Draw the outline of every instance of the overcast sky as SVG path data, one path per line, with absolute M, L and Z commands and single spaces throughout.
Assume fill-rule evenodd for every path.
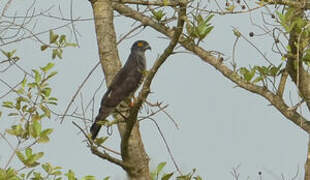
M 175 158 L 179 166 L 184 173 L 196 168 L 198 174 L 207 180 L 216 179 L 232 179 L 230 172 L 235 166 L 240 165 L 241 179 L 259 179 L 258 172 L 262 171 L 264 179 L 281 179 L 281 174 L 288 178 L 293 177 L 299 169 L 300 179 L 302 179 L 308 136 L 299 128 L 284 117 L 263 98 L 237 87 L 213 68 L 191 54 L 180 53 L 170 57 L 157 74 L 151 87 L 153 93 L 149 100 L 153 102 L 160 101 L 169 105 L 167 110 L 181 128 L 177 130 L 171 121 L 163 114 L 159 114 L 155 118 L 167 140 Z M 82 121 L 71 118 L 66 118 L 63 124 L 53 120 L 46 120 L 46 127 L 55 127 L 50 143 L 36 146 L 35 150 L 46 152 L 42 162 L 49 161 L 51 164 L 61 166 L 65 169 L 72 169 L 80 177 L 91 174 L 100 179 L 106 176 L 111 176 L 111 180 L 126 179 L 126 175 L 122 169 L 93 155 L 83 142 L 84 138 L 72 123 L 72 120 L 82 125 Z M 81 35 L 79 38 L 80 48 L 65 48 L 62 60 L 55 60 L 55 69 L 60 73 L 50 82 L 53 89 L 54 96 L 60 99 L 56 111 L 62 113 L 83 80 L 99 59 L 97 49 L 94 25 L 92 21 L 76 22 L 76 27 Z M 215 50 L 225 54 L 227 58 L 231 57 L 232 49 L 235 38 L 232 32 L 232 27 L 236 27 L 246 35 L 251 31 L 262 33 L 250 23 L 249 15 L 236 15 L 232 16 L 217 16 L 211 21 L 215 28 L 201 45 L 208 50 Z M 152 168 L 162 161 L 167 161 L 165 172 L 176 171 L 158 131 L 152 122 L 147 120 L 142 122 L 140 127 L 146 151 L 151 159 L 150 163 Z M 162 35 L 147 27 L 143 32 L 132 38 L 124 41 L 119 46 L 119 54 L 123 64 L 126 60 L 131 46 L 134 41 L 141 39 L 148 41 L 153 50 L 146 53 L 148 68 L 152 66 L 156 58 L 162 53 L 168 42 Z M 40 45 L 32 40 L 26 40 L 21 43 L 0 48 L 6 50 L 17 48 L 17 54 L 23 59 L 19 64 L 29 70 L 42 66 L 51 61 L 51 52 L 39 52 Z M 236 50 L 236 60 L 239 66 L 247 66 L 251 64 L 268 65 L 260 54 L 244 40 L 240 40 Z M 85 107 L 104 78 L 101 67 L 98 67 L 82 91 L 83 95 L 83 103 Z M 36 7 L 37 12 L 54 4 L 53 15 L 59 15 L 58 6 L 59 4 L 65 17 L 70 17 L 70 1 L 38 1 Z M 92 8 L 87 0 L 73 0 L 73 17 L 92 18 Z M 271 41 L 261 36 L 250 39 L 276 64 L 282 63 L 280 57 L 271 53 Z M 132 28 L 132 22 L 125 18 L 115 18 L 115 24 L 118 37 Z M 54 22 L 60 22 L 43 17 L 37 24 L 37 31 L 48 29 L 55 26 Z M 0 138 L 0 164 L 2 168 L 7 160 L 7 144 Z M 119 136 L 116 127 L 113 127 L 113 134 L 106 143 L 115 149 L 119 148 Z M 12 16 L 17 9 L 22 16 L 26 5 L 19 1 L 12 1 L 12 8 L 9 12 Z M 11 70 L 11 75 L 5 79 L 13 83 L 20 81 L 22 74 L 16 68 Z M 97 113 L 99 102 L 106 88 L 105 86 L 99 90 L 95 104 Z M 292 96 L 293 100 L 297 98 L 293 85 L 285 93 L 286 97 Z M 9 118 L 2 117 L 0 131 L 8 127 Z M 260 13 L 254 13 L 253 17 L 256 22 L 261 23 Z M 80 107 L 81 101 L 80 97 L 75 102 L 74 107 Z M 40 36 L 48 42 L 48 34 Z M 310 117 L 308 112 L 304 112 L 305 117 Z M 107 131 L 100 131 L 103 136 Z M 0 90 L 5 87 L 1 83 Z M 55 31 L 59 33 L 68 31 Z

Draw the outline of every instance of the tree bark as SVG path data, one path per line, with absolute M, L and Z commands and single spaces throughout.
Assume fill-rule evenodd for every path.
M 310 112 L 310 74 L 304 69 L 303 64 L 302 58 L 304 53 L 302 48 L 298 49 L 297 45 L 298 43 L 298 46 L 302 47 L 301 45 L 303 41 L 303 32 L 297 31 L 299 30 L 295 27 L 294 27 L 289 34 L 290 35 L 289 40 L 289 45 L 291 49 L 290 55 L 287 60 L 286 68 L 290 76 L 296 85 L 299 90 L 302 97 L 305 101 L 307 105 Z M 304 18 L 304 10 L 301 8 L 296 8 L 296 11 L 294 11 L 294 15 L 291 21 L 295 21 L 299 18 Z
M 107 86 L 110 84 L 114 76 L 120 69 L 121 65 L 118 54 L 116 40 L 116 35 L 113 22 L 113 13 L 112 2 L 109 0 L 101 0 L 99 1 L 93 0 L 89 2 L 91 2 L 93 10 L 93 14 L 95 21 L 95 27 L 96 31 L 98 48 L 100 60 L 105 77 Z M 144 147 L 140 133 L 139 127 L 139 123 L 137 120 L 128 139 L 128 143 L 124 144 L 123 142 L 124 134 L 128 129 L 126 123 L 119 123 L 118 126 L 119 132 L 122 140 L 121 143 L 121 151 L 122 159 L 123 163 L 127 165 L 124 169 L 127 172 L 129 179 L 136 180 L 151 180 L 149 169 L 149 159 L 145 151 Z M 121 119 L 121 116 L 114 116 Z
M 309 120 L 304 117 L 286 104 L 284 100 L 281 96 L 277 95 L 266 88 L 252 83 L 248 83 L 221 61 L 221 57 L 214 57 L 211 53 L 196 45 L 187 41 L 186 42 L 186 37 L 182 35 L 179 40 L 179 43 L 186 49 L 199 57 L 203 61 L 211 65 L 220 72 L 227 78 L 235 83 L 240 87 L 253 93 L 260 95 L 266 99 L 285 116 L 285 117 L 308 133 L 310 133 L 310 123 L 308 123 Z M 141 22 L 143 24 L 151 27 L 155 30 L 161 33 L 169 38 L 173 38 L 174 30 L 169 28 L 154 21 L 150 18 L 139 12 L 135 11 L 128 6 L 117 3 L 113 3 L 113 8 L 121 14 L 123 15 Z

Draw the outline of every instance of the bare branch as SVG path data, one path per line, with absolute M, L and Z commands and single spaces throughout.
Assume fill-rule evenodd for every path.
M 92 153 L 103 159 L 105 159 L 112 163 L 116 164 L 117 165 L 118 165 L 124 169 L 125 169 L 125 170 L 130 168 L 130 166 L 121 160 L 113 157 L 111 156 L 107 153 L 106 152 L 102 152 L 98 151 L 96 147 L 95 146 L 91 146 L 91 149 Z
M 275 94 L 264 87 L 249 83 L 245 81 L 234 72 L 221 62 L 221 57 L 215 57 L 209 52 L 200 47 L 195 45 L 194 43 L 188 42 L 184 36 L 180 36 L 179 42 L 184 48 L 192 52 L 200 57 L 204 61 L 211 65 L 224 75 L 225 77 L 229 79 L 235 83 L 240 87 L 256 94 L 260 95 L 266 99 L 283 114 L 286 118 L 290 119 L 293 123 L 300 127 L 307 132 L 310 133 L 310 124 L 306 122 L 309 121 L 300 114 L 293 110 L 290 110 L 288 106 L 281 97 Z M 172 39 L 174 30 L 172 30 L 162 25 L 157 23 L 150 18 L 138 12 L 133 10 L 127 6 L 119 4 L 113 4 L 113 8 L 121 14 L 134 19 L 146 25 L 150 26 L 154 29 Z
M 179 173 L 180 174 L 182 175 L 182 173 L 176 162 L 175 158 L 174 158 L 171 150 L 168 143 L 163 134 L 157 122 L 153 119 L 149 117 L 148 119 L 152 121 L 155 125 L 157 129 L 160 134 L 161 138 L 162 138 L 166 148 L 172 161 L 173 162 L 175 167 Z
M 124 4 L 128 4 L 145 5 L 162 6 L 171 6 L 175 7 L 179 5 L 180 5 L 181 2 L 177 1 L 169 0 L 165 1 L 157 0 L 153 1 L 145 0 L 113 0 L 113 2 L 116 2 Z
M 85 84 L 91 75 L 100 64 L 100 62 L 98 62 L 91 70 L 89 73 L 78 88 L 78 89 L 74 95 L 66 108 L 66 109 L 63 114 L 61 121 L 61 123 L 62 123 L 70 107 L 74 101 L 76 97 L 79 93 L 82 88 Z
M 297 2 L 299 1 L 285 0 L 265 0 L 263 1 L 267 3 L 266 4 L 282 5 L 293 7 L 299 8 L 310 9 L 310 2 L 308 1 L 301 1 Z
M 280 82 L 278 87 L 277 94 L 278 96 L 283 97 L 284 90 L 286 82 L 288 76 L 288 72 L 285 70 L 284 70 L 281 76 Z
M 183 30 L 184 23 L 184 19 L 186 15 L 186 4 L 182 4 L 180 7 L 178 14 L 178 23 L 170 42 L 168 46 L 164 51 L 162 55 L 158 58 L 149 72 L 148 72 L 143 85 L 142 89 L 139 94 L 137 98 L 137 101 L 134 106 L 131 110 L 130 115 L 128 118 L 127 125 L 127 129 L 126 131 L 122 142 L 125 144 L 121 147 L 123 147 L 127 148 L 128 141 L 132 130 L 136 122 L 138 112 L 140 108 L 145 101 L 147 97 L 150 92 L 150 86 L 153 79 L 156 73 L 160 67 L 172 53 L 174 49 L 177 44 Z M 124 151 L 127 152 L 127 150 Z
M 103 159 L 108 160 L 108 161 L 120 166 L 121 167 L 124 169 L 128 169 L 129 167 L 129 165 L 128 165 L 121 160 L 118 159 L 111 156 L 107 153 L 105 151 L 103 152 L 98 151 L 97 147 L 96 147 L 91 139 L 79 125 L 74 122 L 72 122 L 84 135 L 88 142 L 88 143 L 90 146 L 92 153 Z

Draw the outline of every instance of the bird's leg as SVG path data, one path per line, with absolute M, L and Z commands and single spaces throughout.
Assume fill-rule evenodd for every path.
M 132 98 L 130 98 L 130 102 L 129 106 L 132 107 L 133 107 L 137 99 L 135 96 L 132 96 Z

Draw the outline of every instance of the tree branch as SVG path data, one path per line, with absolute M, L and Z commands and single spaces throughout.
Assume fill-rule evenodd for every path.
M 161 0 L 152 1 L 146 0 L 113 0 L 113 2 L 115 2 L 124 4 L 128 4 L 145 5 L 162 6 L 171 6 L 175 7 L 181 4 L 182 2 L 170 0 L 163 1 Z
M 301 2 L 289 0 L 264 0 L 264 2 L 267 2 L 265 3 L 272 5 L 270 4 L 275 5 L 284 5 L 286 6 L 299 8 L 310 9 L 310 2 L 308 1 Z
M 109 155 L 109 154 L 104 151 L 104 152 L 99 151 L 95 146 L 91 146 L 91 149 L 92 153 L 103 159 L 105 159 L 112 163 L 113 163 L 120 166 L 121 167 L 125 170 L 129 169 L 131 167 L 128 164 L 121 160 L 113 157 Z
M 131 109 L 130 114 L 127 120 L 127 127 L 126 132 L 123 140 L 124 146 L 121 147 L 129 147 L 125 144 L 127 144 L 132 130 L 137 120 L 137 115 L 140 108 L 150 92 L 150 86 L 153 79 L 156 73 L 160 67 L 167 59 L 172 53 L 174 49 L 178 42 L 180 36 L 181 36 L 183 29 L 184 24 L 184 20 L 186 13 L 186 4 L 181 4 L 179 9 L 178 16 L 178 21 L 177 26 L 175 29 L 174 33 L 168 46 L 164 51 L 162 55 L 158 58 L 149 72 L 148 72 L 143 85 L 142 89 L 139 94 L 136 102 L 133 108 Z
M 89 145 L 90 145 L 91 151 L 94 154 L 103 159 L 109 160 L 108 161 L 120 166 L 124 169 L 128 169 L 129 167 L 129 165 L 128 165 L 121 160 L 118 159 L 111 156 L 107 153 L 104 151 L 103 153 L 99 151 L 98 150 L 89 136 L 87 136 L 86 132 L 76 123 L 73 120 L 72 122 L 83 134 L 87 140 Z
M 281 97 L 273 93 L 264 87 L 249 83 L 243 80 L 239 75 L 235 73 L 224 64 L 220 61 L 221 57 L 214 57 L 211 53 L 196 45 L 191 42 L 187 41 L 185 37 L 181 35 L 179 42 L 183 47 L 197 55 L 205 62 L 211 65 L 224 75 L 225 77 L 229 79 L 235 83 L 240 87 L 256 94 L 260 95 L 266 99 L 283 114 L 286 118 L 290 119 L 293 123 L 300 127 L 307 132 L 310 133 L 310 124 L 306 122 L 309 121 L 294 110 L 291 110 Z M 174 30 L 168 28 L 163 25 L 157 23 L 150 18 L 139 12 L 133 10 L 127 6 L 120 4 L 113 3 L 113 8 L 121 14 L 141 22 L 145 25 L 150 26 L 154 29 L 172 39 Z
M 278 87 L 277 94 L 278 96 L 283 97 L 283 95 L 285 87 L 286 81 L 288 76 L 288 72 L 286 70 L 285 68 L 281 76 L 280 82 Z

